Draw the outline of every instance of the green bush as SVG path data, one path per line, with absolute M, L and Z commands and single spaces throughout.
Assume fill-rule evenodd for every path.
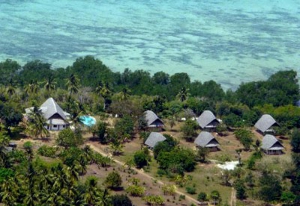
M 49 146 L 44 145 L 42 146 L 38 149 L 37 153 L 42 156 L 49 157 L 53 158 L 56 157 L 57 148 L 53 147 L 49 147 Z
M 163 205 L 164 203 L 164 198 L 158 195 L 149 195 L 144 197 L 143 196 L 143 200 L 144 200 L 148 203 L 146 204 L 153 205 Z
M 122 184 L 122 179 L 119 173 L 114 171 L 110 173 L 109 173 L 105 180 L 103 184 L 108 188 L 115 189 L 120 188 Z
M 13 170 L 5 168 L 0 168 L 0 183 L 2 183 L 2 182 L 10 177 L 12 177 L 16 174 L 15 173 Z
M 137 196 L 140 197 L 144 195 L 146 189 L 144 189 L 146 188 L 138 185 L 130 185 L 130 186 L 126 188 L 126 192 L 133 196 Z
M 227 153 L 219 155 L 215 158 L 222 163 L 226 162 L 231 161 L 231 156 L 228 154 Z
M 135 152 L 134 157 L 134 162 L 137 167 L 138 168 L 142 168 L 147 165 L 148 165 L 148 163 L 151 159 L 151 158 L 147 152 L 146 150 L 143 150 Z
M 133 206 L 132 202 L 131 201 L 128 197 L 127 195 L 122 194 L 120 195 L 113 195 L 111 198 L 112 202 L 112 206 Z
M 194 187 L 186 187 L 186 192 L 189 194 L 196 194 L 196 188 Z
M 200 192 L 197 197 L 197 200 L 200 201 L 206 201 L 207 199 L 207 194 L 204 192 Z

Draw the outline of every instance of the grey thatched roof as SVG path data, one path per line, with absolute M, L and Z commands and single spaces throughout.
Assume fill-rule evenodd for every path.
M 146 145 L 152 148 L 154 148 L 157 143 L 163 141 L 167 139 L 161 134 L 157 132 L 151 132 L 149 136 L 145 142 Z
M 201 128 L 205 128 L 208 125 L 214 121 L 218 121 L 219 122 L 219 120 L 217 120 L 215 116 L 211 111 L 207 110 L 203 111 L 202 114 L 198 117 L 197 121 L 199 124 Z
M 153 111 L 148 110 L 144 112 L 145 118 L 147 122 L 148 127 L 149 126 L 157 120 L 158 120 L 162 123 L 163 123 Z
M 262 144 L 261 148 L 267 150 L 283 150 L 284 148 L 282 144 L 277 140 L 275 136 L 268 134 L 263 137 Z
M 53 98 L 48 98 L 40 107 L 41 111 L 42 110 L 43 115 L 47 120 L 55 114 L 59 114 L 59 116 L 65 120 L 66 120 L 65 112 L 62 109 L 55 101 Z
M 197 146 L 206 147 L 215 147 L 219 145 L 218 141 L 215 138 L 212 134 L 206 131 L 202 131 L 195 140 L 194 142 Z
M 255 127 L 262 132 L 266 132 L 271 127 L 274 125 L 278 125 L 278 124 L 272 116 L 268 114 L 265 114 L 256 122 Z

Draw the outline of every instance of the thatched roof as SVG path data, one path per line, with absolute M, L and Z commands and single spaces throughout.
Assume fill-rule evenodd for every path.
M 154 122 L 158 120 L 163 124 L 163 123 L 153 111 L 148 110 L 144 112 L 145 118 L 147 122 L 148 127 L 149 126 L 154 123 Z
M 47 120 L 55 114 L 59 114 L 64 120 L 66 120 L 66 116 L 64 111 L 62 109 L 55 101 L 53 98 L 48 98 L 40 107 L 41 111 L 42 110 L 43 115 Z
M 268 134 L 263 137 L 262 144 L 261 148 L 265 150 L 283 150 L 284 148 L 282 144 L 277 140 L 275 136 Z
M 218 142 L 212 134 L 206 131 L 202 131 L 195 140 L 194 142 L 197 146 L 206 147 L 216 147 L 220 144 Z
M 203 111 L 201 115 L 198 117 L 197 121 L 202 129 L 203 128 L 204 128 L 214 121 L 218 121 L 219 122 L 219 120 L 217 120 L 215 116 L 211 111 L 207 110 Z
M 150 146 L 148 147 L 154 148 L 157 143 L 163 141 L 167 139 L 161 134 L 157 132 L 151 132 L 149 136 L 145 142 L 145 145 Z
M 268 114 L 265 114 L 256 122 L 255 127 L 259 130 L 264 133 L 265 132 L 273 126 L 276 125 L 278 126 L 278 124 L 272 116 Z
M 45 119 L 48 120 L 54 115 L 57 114 L 64 120 L 67 120 L 66 115 L 70 115 L 69 114 L 63 111 L 61 107 L 57 104 L 53 98 L 48 98 L 39 108 L 39 109 L 42 113 Z M 25 109 L 26 113 L 30 113 L 32 112 L 34 108 L 32 107 Z

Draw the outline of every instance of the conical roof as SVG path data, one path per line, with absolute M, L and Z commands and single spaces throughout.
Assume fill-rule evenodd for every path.
M 66 117 L 64 112 L 61 107 L 57 104 L 53 98 L 48 98 L 40 107 L 41 111 L 42 110 L 43 115 L 47 120 L 55 114 L 59 114 L 65 121 L 66 119 Z

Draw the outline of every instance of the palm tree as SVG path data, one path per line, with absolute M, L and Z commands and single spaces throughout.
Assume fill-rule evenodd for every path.
M 99 205 L 99 204 L 101 201 L 101 191 L 97 186 L 97 179 L 94 177 L 90 177 L 86 182 L 86 192 L 82 195 L 84 195 L 83 197 L 85 201 L 87 204 L 92 206 L 95 205 Z
M 119 155 L 123 153 L 123 150 L 124 146 L 119 140 L 115 140 L 110 143 L 110 147 L 112 150 L 113 155 Z
M 109 84 L 107 83 L 99 83 L 99 85 L 97 86 L 95 90 L 97 94 L 101 96 L 104 100 L 104 104 L 103 109 L 105 111 L 107 107 L 110 103 L 110 99 L 112 94 L 112 92 L 109 87 Z
M 110 206 L 111 204 L 111 198 L 109 194 L 107 189 L 105 189 L 101 194 L 100 201 L 99 205 L 104 206 Z
M 55 90 L 56 82 L 53 80 L 55 79 L 54 76 L 49 76 L 47 80 L 46 79 L 44 87 L 47 92 L 51 92 L 51 91 Z
M 44 202 L 44 203 L 48 203 L 45 205 L 54 206 L 65 205 L 65 203 L 66 203 L 64 199 L 61 195 L 61 191 L 59 190 L 57 191 L 52 191 L 48 193 L 44 194 L 45 195 Z
M 25 86 L 24 90 L 26 94 L 27 93 L 28 95 L 33 94 L 37 94 L 39 89 L 39 86 L 37 81 L 35 80 L 31 80 L 29 84 Z
M 40 110 L 35 106 L 31 112 L 29 113 L 27 122 L 25 124 L 26 128 L 25 131 L 26 133 L 35 137 L 41 136 L 42 137 L 46 137 L 49 135 L 49 131 L 45 128 L 46 122 L 46 120 L 42 114 L 41 110 Z
M 78 93 L 79 82 L 79 78 L 74 74 L 71 74 L 68 79 L 66 85 L 68 90 L 71 96 L 71 94 L 74 94 Z
M 80 118 L 85 112 L 84 106 L 80 103 L 76 101 L 72 98 L 71 99 L 70 95 L 67 101 L 67 104 L 68 110 L 70 114 L 71 117 L 70 118 L 73 123 L 75 126 L 75 127 L 81 122 L 80 119 Z
M 121 92 L 121 100 L 127 100 L 129 98 L 131 91 L 126 87 L 124 87 Z
M 8 167 L 10 164 L 6 150 L 6 148 L 9 144 L 10 139 L 9 138 L 6 134 L 5 132 L 0 130 L 0 152 L 1 166 Z
M 94 153 L 92 149 L 91 150 L 90 146 L 86 145 L 83 149 L 84 154 L 83 152 L 84 157 L 86 160 L 87 161 L 92 164 L 93 162 L 94 164 Z
M 5 180 L 4 181 L 1 186 L 1 194 L 0 192 L 1 198 L 1 202 L 5 204 L 6 205 L 10 206 L 11 205 L 15 205 L 15 204 L 17 197 L 18 191 L 19 193 L 18 188 L 14 181 L 14 179 L 10 178 Z
M 9 84 L 6 89 L 6 94 L 10 95 L 8 96 L 13 96 L 16 92 L 16 88 L 15 87 L 12 79 L 10 79 Z
M 187 99 L 189 95 L 188 91 L 190 90 L 188 89 L 184 86 L 183 86 L 177 95 L 177 96 L 180 100 L 182 102 L 186 100 L 187 100 Z

